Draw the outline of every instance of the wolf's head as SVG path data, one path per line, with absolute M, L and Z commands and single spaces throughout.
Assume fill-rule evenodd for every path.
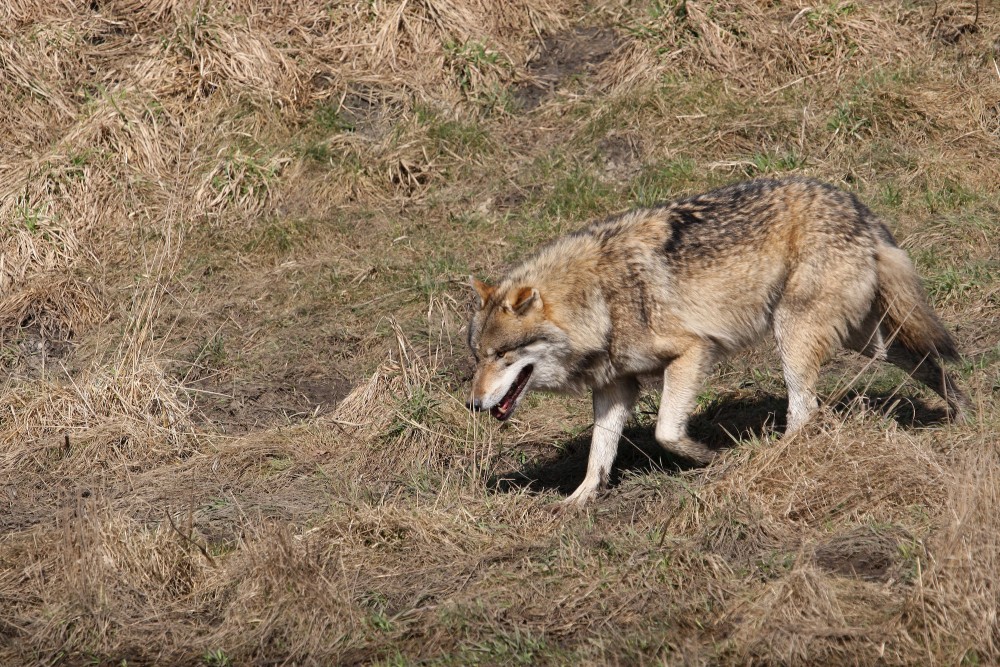
M 472 410 L 489 410 L 492 416 L 502 421 L 510 417 L 527 391 L 533 388 L 556 388 L 563 379 L 570 345 L 566 333 L 547 316 L 547 309 L 537 288 L 531 285 L 502 283 L 499 287 L 490 286 L 472 277 L 471 283 L 478 296 L 479 306 L 469 325 L 468 340 L 476 365 L 469 405 Z

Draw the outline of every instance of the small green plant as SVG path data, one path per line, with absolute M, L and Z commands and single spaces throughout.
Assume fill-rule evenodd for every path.
M 451 281 L 456 276 L 466 276 L 468 272 L 468 265 L 449 253 L 428 259 L 414 270 L 411 286 L 420 297 L 425 299 L 433 297 L 449 290 L 452 286 Z
M 433 398 L 423 388 L 416 388 L 410 396 L 399 404 L 396 410 L 396 417 L 387 429 L 384 437 L 388 440 L 399 438 L 411 430 L 420 426 L 426 426 L 439 404 L 438 400 Z
M 267 458 L 267 466 L 266 470 L 262 471 L 265 477 L 274 475 L 290 469 L 294 466 L 295 461 L 292 457 L 286 456 L 274 456 Z
M 270 219 L 261 231 L 249 242 L 244 246 L 244 250 L 249 253 L 264 252 L 274 252 L 280 254 L 286 254 L 301 246 L 314 236 L 311 221 L 299 219 Z
M 477 123 L 464 123 L 457 121 L 444 121 L 431 124 L 428 130 L 428 136 L 443 146 L 458 148 L 466 152 L 478 152 L 488 145 L 488 136 L 485 130 Z
M 719 391 L 709 388 L 701 392 L 696 399 L 698 411 L 703 411 L 707 409 L 718 401 L 720 397 Z
M 827 129 L 845 139 L 857 140 L 862 139 L 871 140 L 876 135 L 885 134 L 879 131 L 903 122 L 927 124 L 926 116 L 916 108 L 906 90 L 914 81 L 914 73 L 909 68 L 896 69 L 877 69 L 858 78 L 853 84 L 847 96 L 835 105 L 827 121 Z M 879 153 L 886 151 L 884 146 L 879 146 Z
M 223 649 L 213 649 L 205 652 L 202 657 L 202 662 L 208 667 L 232 667 L 232 662 L 230 658 Z
M 901 206 L 903 202 L 903 196 L 901 190 L 895 185 L 891 183 L 886 183 L 881 187 L 878 198 L 878 201 L 884 206 L 893 208 Z
M 528 665 L 536 664 L 540 654 L 545 652 L 547 647 L 543 639 L 534 637 L 515 627 L 513 631 L 503 632 L 475 641 L 470 641 L 464 644 L 460 662 L 467 664 L 505 664 Z
M 302 151 L 303 156 L 316 162 L 324 164 L 330 163 L 333 155 L 328 143 L 324 141 L 315 141 L 308 144 Z
M 313 122 L 316 127 L 323 130 L 333 132 L 353 132 L 355 128 L 354 124 L 342 116 L 339 106 L 329 105 L 322 105 L 317 108 L 313 115 Z
M 48 207 L 46 203 L 32 205 L 29 195 L 26 193 L 15 199 L 14 214 L 14 220 L 20 222 L 24 228 L 33 234 L 38 233 L 42 224 L 48 217 L 47 213 Z
M 647 11 L 650 18 L 657 19 L 673 17 L 679 19 L 686 19 L 688 14 L 687 0 L 654 0 L 650 4 Z
M 909 542 L 901 542 L 898 546 L 898 552 L 902 569 L 902 580 L 906 582 L 911 582 L 917 580 L 923 567 L 921 563 L 923 556 L 923 550 L 920 544 L 916 542 L 911 541 Z
M 218 368 L 224 365 L 228 359 L 228 355 L 226 351 L 225 338 L 221 333 L 216 333 L 201 346 L 196 354 L 192 363 L 196 365 L 201 365 L 212 368 Z
M 923 198 L 931 213 L 937 213 L 960 208 L 976 200 L 976 194 L 958 183 L 949 180 L 938 188 L 927 188 L 923 194 Z
M 69 165 L 62 170 L 61 176 L 67 180 L 78 182 L 84 180 L 86 172 L 84 168 L 91 162 L 92 152 L 89 148 L 78 152 L 69 153 Z
M 831 28 L 837 25 L 840 20 L 849 16 L 857 11 L 857 8 L 853 2 L 834 2 L 829 4 L 817 6 L 806 14 L 807 23 L 810 27 L 815 29 L 822 28 Z
M 203 509 L 214 511 L 218 511 L 231 505 L 231 499 L 221 496 L 210 499 Z
M 679 40 L 692 39 L 698 39 L 700 34 L 693 23 L 689 19 L 689 11 L 687 5 L 687 0 L 653 0 L 647 7 L 646 18 L 626 25 L 625 29 L 632 37 L 652 42 L 667 42 L 675 46 Z M 656 49 L 660 55 L 667 53 L 669 49 L 666 45 Z
M 395 653 L 381 658 L 372 663 L 373 667 L 403 667 L 412 663 L 397 649 Z
M 467 42 L 463 44 L 448 41 L 444 45 L 445 53 L 463 91 L 467 93 L 471 92 L 477 80 L 482 76 L 484 71 L 500 68 L 508 70 L 512 68 L 510 64 L 499 52 L 487 50 L 483 44 L 476 42 Z
M 487 114 L 499 111 L 509 113 L 513 105 L 513 99 L 509 91 L 500 84 L 513 73 L 513 65 L 501 53 L 488 49 L 483 43 L 472 41 L 461 43 L 448 41 L 443 44 L 447 64 L 464 95 Z
M 370 613 L 368 619 L 370 624 L 376 629 L 382 632 L 390 632 L 393 626 L 390 620 L 383 612 L 374 611 Z
M 943 303 L 956 298 L 961 298 L 968 294 L 983 290 L 997 279 L 996 268 L 991 262 L 974 262 L 960 265 L 949 264 L 941 269 L 925 277 L 925 284 L 929 294 L 936 303 Z
M 765 557 L 757 561 L 756 565 L 759 572 L 765 579 L 771 579 L 779 576 L 790 570 L 795 564 L 796 558 L 794 553 L 782 552 L 775 551 L 770 553 Z
M 963 667 L 977 667 L 982 664 L 980 656 L 976 649 L 968 649 L 962 658 L 960 665 Z
M 472 211 L 449 211 L 447 216 L 448 220 L 448 224 L 450 228 L 471 231 L 484 230 L 488 224 L 488 220 L 480 213 Z
M 0 345 L 0 368 L 7 369 L 11 369 L 15 367 L 20 356 L 18 349 L 15 345 Z
M 842 136 L 856 139 L 862 137 L 863 131 L 869 127 L 871 123 L 867 117 L 861 116 L 853 102 L 848 101 L 837 104 L 832 115 L 827 123 L 827 128 L 831 131 L 838 133 Z

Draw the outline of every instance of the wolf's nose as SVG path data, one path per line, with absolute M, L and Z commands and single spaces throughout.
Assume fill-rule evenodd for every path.
M 466 405 L 469 410 L 474 411 L 482 411 L 482 402 L 478 399 L 472 399 L 467 401 Z

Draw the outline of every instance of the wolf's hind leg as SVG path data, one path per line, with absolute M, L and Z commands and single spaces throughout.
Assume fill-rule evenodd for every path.
M 664 371 L 664 382 L 655 431 L 655 438 L 658 444 L 668 451 L 700 463 L 709 463 L 717 453 L 702 443 L 687 437 L 688 418 L 696 403 L 697 396 L 707 377 L 711 373 L 718 355 L 714 345 L 706 342 L 691 347 L 667 366 Z
M 776 313 L 774 331 L 782 361 L 783 373 L 788 394 L 788 403 L 786 435 L 793 433 L 805 425 L 819 407 L 816 388 L 821 367 L 840 343 L 836 329 L 829 322 L 819 323 L 816 313 L 807 313 L 797 317 L 787 312 Z
M 617 451 L 619 440 L 625 423 L 638 395 L 638 382 L 632 377 L 593 391 L 593 401 L 595 421 L 589 456 L 586 476 L 574 493 L 562 502 L 569 504 L 583 505 L 593 498 L 602 487 L 606 486 Z

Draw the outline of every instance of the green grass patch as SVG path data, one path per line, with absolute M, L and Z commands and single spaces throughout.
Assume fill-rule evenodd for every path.
M 223 649 L 214 649 L 205 652 L 202 656 L 202 664 L 208 667 L 231 667 L 233 663 L 231 659 Z
M 437 144 L 440 149 L 449 149 L 467 155 L 476 155 L 486 152 L 492 146 L 487 132 L 479 122 L 464 122 L 456 120 L 444 120 L 437 119 L 428 126 L 428 136 Z
M 755 153 L 742 163 L 742 170 L 744 175 L 749 178 L 764 175 L 772 175 L 793 172 L 802 168 L 805 164 L 805 158 L 793 150 L 785 152 L 767 152 Z
M 805 17 L 810 28 L 815 29 L 821 29 L 837 28 L 840 23 L 846 18 L 854 14 L 857 10 L 857 6 L 852 2 L 845 2 L 837 1 L 824 4 L 815 5 L 815 8 L 810 8 Z
M 924 284 L 933 302 L 940 305 L 953 300 L 963 300 L 977 298 L 1000 279 L 1000 262 L 987 260 L 988 261 L 972 261 L 962 264 L 948 263 L 934 271 L 924 274 Z
M 543 216 L 556 219 L 583 221 L 595 215 L 607 212 L 618 199 L 614 188 L 600 180 L 595 174 L 581 166 L 574 166 L 555 179 L 550 194 L 541 202 L 541 212 Z
M 224 367 L 229 360 L 229 354 L 227 350 L 225 336 L 221 333 L 216 333 L 203 343 L 198 349 L 191 364 L 214 369 L 218 369 Z
M 913 70 L 906 68 L 885 70 L 879 69 L 859 77 L 853 84 L 845 97 L 834 103 L 826 124 L 828 131 L 848 140 L 869 139 L 874 136 L 894 137 L 899 133 L 895 128 L 902 124 L 928 126 L 928 121 L 910 100 L 910 90 L 915 83 L 916 75 Z
M 694 161 L 688 158 L 677 158 L 645 167 L 629 186 L 629 203 L 636 206 L 651 206 L 671 199 L 682 193 L 697 181 Z
M 13 220 L 15 229 L 22 228 L 33 234 L 41 234 L 41 228 L 46 221 L 50 219 L 49 208 L 48 202 L 33 203 L 28 195 L 24 194 L 17 197 L 15 202 Z
M 936 187 L 927 187 L 923 192 L 922 196 L 923 202 L 931 213 L 939 213 L 958 209 L 973 203 L 978 199 L 978 195 L 960 183 L 946 179 L 942 184 Z
M 441 255 L 429 257 L 417 266 L 410 270 L 410 276 L 406 283 L 422 301 L 450 290 L 452 279 L 469 275 L 469 267 L 466 261 L 447 251 L 442 251 Z

